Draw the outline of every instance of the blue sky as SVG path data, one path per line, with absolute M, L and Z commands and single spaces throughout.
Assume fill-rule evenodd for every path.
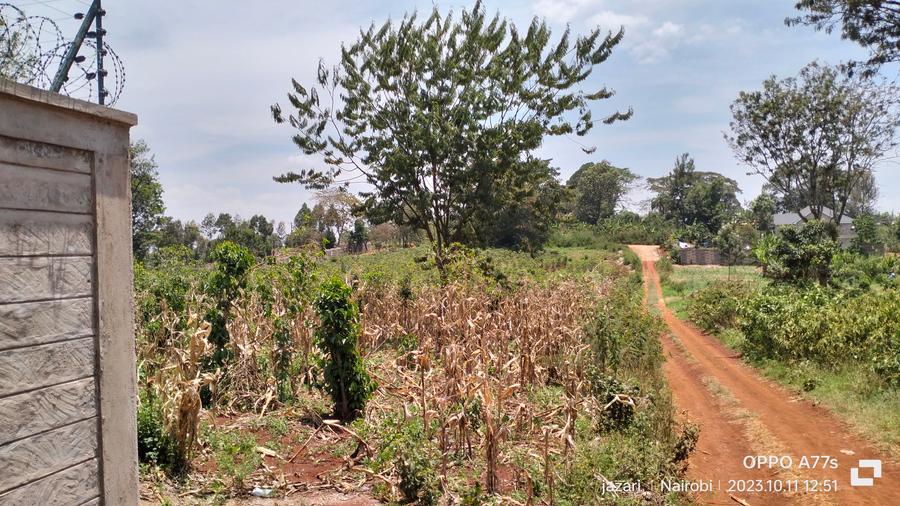
M 290 141 L 290 130 L 272 123 L 268 106 L 284 99 L 292 77 L 303 83 L 313 83 L 318 59 L 336 63 L 341 42 L 353 42 L 360 27 L 402 17 L 408 10 L 431 11 L 432 1 L 343 1 L 318 2 L 271 0 L 265 2 L 160 0 L 136 2 L 105 2 L 108 40 L 125 61 L 127 78 L 124 94 L 117 107 L 137 113 L 141 121 L 131 136 L 147 140 L 156 155 L 169 214 L 184 219 L 201 219 L 206 212 L 228 212 L 246 217 L 259 212 L 274 220 L 289 222 L 309 194 L 298 186 L 277 184 L 270 178 L 283 172 L 313 166 L 316 160 L 302 157 Z M 729 106 L 740 90 L 757 89 L 769 75 L 789 76 L 813 59 L 834 63 L 866 55 L 856 44 L 804 27 L 786 28 L 783 18 L 793 15 L 794 0 L 492 0 L 485 6 L 522 26 L 535 16 L 545 18 L 558 35 L 568 23 L 576 34 L 597 26 L 613 30 L 624 24 L 627 36 L 608 61 L 596 68 L 586 86 L 606 85 L 618 94 L 594 107 L 595 117 L 633 106 L 633 119 L 609 126 L 598 124 L 581 143 L 598 147 L 596 153 L 588 156 L 570 138 L 549 139 L 538 153 L 561 168 L 564 179 L 583 163 L 605 159 L 647 178 L 668 173 L 678 153 L 690 152 L 700 170 L 716 171 L 736 179 L 743 190 L 742 200 L 750 201 L 764 181 L 737 163 L 722 136 L 730 119 Z M 900 211 L 900 172 L 896 161 L 881 164 L 876 175 L 881 187 L 880 210 Z M 60 12 L 84 9 L 82 0 L 49 0 L 44 6 L 27 0 L 18 3 L 31 13 L 62 17 Z M 640 209 L 648 193 L 639 188 L 630 195 L 630 207 Z M 458 9 L 471 3 L 435 1 L 440 10 Z M 896 77 L 897 67 L 884 68 L 884 73 Z M 75 30 L 74 22 L 62 21 L 62 28 Z

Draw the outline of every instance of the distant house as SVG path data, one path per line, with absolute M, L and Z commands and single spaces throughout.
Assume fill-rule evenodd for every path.
M 776 229 L 784 226 L 795 225 L 799 225 L 814 218 L 810 207 L 805 207 L 798 212 L 774 214 L 773 219 Z M 842 247 L 849 246 L 851 242 L 857 235 L 852 223 L 852 217 L 844 214 L 838 224 L 838 239 Z M 822 220 L 834 222 L 834 212 L 829 208 L 823 208 L 822 213 Z

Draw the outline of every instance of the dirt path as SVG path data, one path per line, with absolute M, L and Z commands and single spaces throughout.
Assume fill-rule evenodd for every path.
M 629 246 L 642 260 L 646 291 L 655 291 L 661 314 L 672 335 L 663 337 L 662 342 L 667 359 L 665 369 L 677 408 L 685 411 L 687 418 L 701 424 L 701 435 L 697 450 L 690 460 L 689 478 L 693 480 L 712 480 L 714 492 L 696 495 L 702 504 L 739 504 L 731 496 L 752 505 L 771 504 L 900 505 L 900 468 L 896 459 L 889 459 L 853 433 L 830 412 L 796 396 L 762 377 L 716 339 L 706 335 L 678 319 L 665 305 L 654 263 L 658 258 L 657 246 Z M 859 466 L 859 459 L 880 459 L 883 477 L 874 479 L 874 486 L 852 487 L 850 483 L 851 468 Z M 744 464 L 745 456 L 771 455 L 793 459 L 789 468 L 765 465 L 760 469 L 747 469 Z M 730 480 L 755 480 L 734 485 L 749 485 L 749 490 L 729 490 Z M 860 469 L 860 478 L 872 477 L 873 469 Z M 836 491 L 823 490 L 836 484 Z M 808 465 L 801 467 L 804 456 Z M 755 492 L 761 487 L 766 493 Z

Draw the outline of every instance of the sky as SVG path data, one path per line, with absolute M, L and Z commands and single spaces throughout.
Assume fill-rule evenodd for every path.
M 273 182 L 272 177 L 290 170 L 323 167 L 316 159 L 303 156 L 290 140 L 290 128 L 273 123 L 269 108 L 276 102 L 284 103 L 292 79 L 312 85 L 320 57 L 328 64 L 338 63 L 341 43 L 354 43 L 361 29 L 416 10 L 427 15 L 435 5 L 443 12 L 471 6 L 473 2 L 429 1 L 332 0 L 324 3 L 299 0 L 233 1 L 166 0 L 117 2 L 105 1 L 107 41 L 125 62 L 125 89 L 116 107 L 138 114 L 140 124 L 132 130 L 132 139 L 145 139 L 155 155 L 169 216 L 200 221 L 207 212 L 226 212 L 248 218 L 257 213 L 288 224 L 304 201 L 311 201 L 312 195 L 300 186 Z M 686 152 L 695 158 L 697 170 L 719 172 L 738 181 L 744 203 L 756 196 L 764 180 L 737 162 L 723 137 L 731 117 L 729 107 L 741 90 L 757 90 L 768 76 L 794 76 L 805 64 L 816 59 L 833 64 L 866 56 L 856 44 L 806 27 L 785 27 L 784 18 L 795 14 L 792 0 L 489 0 L 485 7 L 523 27 L 535 16 L 546 19 L 557 37 L 568 24 L 576 35 L 597 27 L 615 31 L 625 26 L 625 37 L 608 61 L 596 67 L 584 88 L 610 87 L 616 95 L 591 107 L 596 118 L 633 107 L 634 115 L 629 121 L 597 126 L 584 138 L 548 138 L 536 154 L 560 168 L 563 181 L 583 163 L 605 159 L 647 178 L 669 173 L 677 155 Z M 64 14 L 86 9 L 86 0 L 13 0 L 27 12 L 59 19 L 62 30 L 74 33 L 78 24 Z M 895 160 L 879 164 L 876 175 L 881 188 L 879 210 L 900 211 L 900 168 Z M 628 197 L 628 208 L 646 210 L 647 190 L 638 186 Z M 598 148 L 592 155 L 584 154 L 581 144 Z M 883 73 L 896 76 L 897 66 L 884 68 Z

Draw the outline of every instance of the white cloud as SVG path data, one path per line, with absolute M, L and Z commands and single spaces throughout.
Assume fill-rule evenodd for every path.
M 670 38 L 679 37 L 684 31 L 684 26 L 668 21 L 667 21 L 659 27 L 653 31 L 653 36 L 660 38 Z
M 538 16 L 545 17 L 549 20 L 562 23 L 573 21 L 577 15 L 592 7 L 599 7 L 603 2 L 603 0 L 538 0 L 534 5 L 535 11 Z
M 650 21 L 642 15 L 636 15 L 622 14 L 611 11 L 603 11 L 589 18 L 589 22 L 593 25 L 599 25 L 602 29 L 606 29 L 614 31 L 623 26 L 627 29 L 645 25 Z
M 642 64 L 655 63 L 667 58 L 672 50 L 683 44 L 686 38 L 686 34 L 684 26 L 667 20 L 645 36 L 630 48 L 630 52 L 637 62 Z

